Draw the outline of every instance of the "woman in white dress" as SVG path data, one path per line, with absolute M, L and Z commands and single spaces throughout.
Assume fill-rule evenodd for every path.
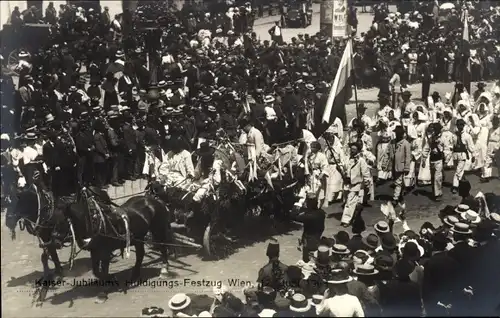
M 376 129 L 378 138 L 378 142 L 376 148 L 376 155 L 377 181 L 381 181 L 390 180 L 392 177 L 392 173 L 391 169 L 384 169 L 391 166 L 387 163 L 390 159 L 388 147 L 392 138 L 392 131 L 389 127 L 389 119 L 383 116 L 379 121 Z
M 443 151 L 444 157 L 444 168 L 450 168 L 454 166 L 453 156 L 453 152 L 454 140 L 453 142 L 454 134 L 454 123 L 453 119 L 454 115 L 452 108 L 448 107 L 443 109 L 443 115 L 441 120 L 442 130 L 441 137 L 443 141 L 443 145 L 444 147 Z
M 477 154 L 475 161 L 474 169 L 481 169 L 484 167 L 487 155 L 488 143 L 488 139 L 489 131 L 491 127 L 491 117 L 489 109 L 485 103 L 480 103 L 477 110 L 479 121 L 477 126 L 478 126 L 479 131 L 477 135 L 477 139 L 475 145 L 475 147 Z
M 346 157 L 341 140 L 334 134 L 327 131 L 318 141 L 321 144 L 322 148 L 326 155 L 328 162 L 328 174 L 324 200 L 323 204 L 323 208 L 328 207 L 330 202 L 337 201 L 342 199 L 343 189 L 344 185 L 342 176 L 337 167 L 342 167 L 346 161 Z

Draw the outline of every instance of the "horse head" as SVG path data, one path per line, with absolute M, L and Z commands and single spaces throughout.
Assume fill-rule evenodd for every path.
M 24 220 L 24 223 L 29 233 L 35 235 L 39 229 L 47 227 L 47 224 L 52 221 L 54 210 L 54 200 L 52 194 L 48 191 L 41 188 L 35 185 L 31 185 L 20 192 L 16 195 L 17 201 L 13 213 L 8 217 L 6 223 L 7 227 L 11 229 L 13 239 L 15 236 L 15 227 L 19 220 Z

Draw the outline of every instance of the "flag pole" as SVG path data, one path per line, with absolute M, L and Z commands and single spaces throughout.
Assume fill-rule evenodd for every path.
M 360 119 L 361 117 L 359 111 L 358 103 L 357 88 L 356 72 L 354 71 L 354 67 L 353 52 L 351 52 L 350 56 L 352 68 L 352 74 L 349 74 L 352 76 L 353 80 L 354 91 L 355 103 L 357 118 Z M 349 31 L 348 41 L 351 41 L 351 49 L 354 50 L 354 37 L 352 31 L 352 26 L 348 25 L 348 33 Z

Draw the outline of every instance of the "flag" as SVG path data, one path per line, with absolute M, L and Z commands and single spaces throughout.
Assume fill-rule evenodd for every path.
M 464 28 L 463 27 L 462 56 L 462 77 L 461 79 L 463 83 L 465 89 L 469 92 L 471 91 L 471 77 L 470 54 L 469 34 L 468 17 L 468 12 L 469 11 L 465 10 L 463 18 L 463 22 Z
M 346 123 L 346 110 L 345 106 L 346 104 L 352 96 L 352 85 L 354 85 L 352 55 L 353 57 L 352 43 L 352 39 L 349 38 L 333 83 L 330 90 L 322 116 L 322 123 L 327 126 L 323 131 L 331 125 L 336 118 L 340 118 L 345 127 Z

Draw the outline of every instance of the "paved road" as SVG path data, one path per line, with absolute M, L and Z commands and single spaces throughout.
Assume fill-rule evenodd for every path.
M 47 300 L 42 308 L 31 307 L 32 301 L 31 293 L 33 281 L 41 276 L 40 252 L 36 239 L 24 232 L 18 232 L 17 241 L 11 241 L 9 233 L 4 224 L 4 215 L 2 215 L 1 237 L 2 299 L 2 312 L 5 317 L 52 317 L 97 316 L 102 317 L 119 316 L 128 317 L 137 316 L 144 306 L 161 306 L 166 308 L 168 300 L 174 293 L 181 292 L 211 293 L 212 288 L 185 286 L 184 282 L 222 280 L 227 283 L 229 278 L 244 283 L 248 281 L 255 281 L 258 269 L 266 263 L 265 250 L 266 246 L 265 239 L 273 235 L 281 244 L 281 258 L 286 263 L 295 263 L 301 255 L 297 250 L 297 240 L 301 230 L 292 230 L 283 234 L 276 234 L 261 225 L 254 225 L 254 233 L 260 240 L 251 245 L 244 246 L 225 260 L 215 261 L 204 261 L 193 250 L 187 250 L 177 259 L 172 262 L 174 275 L 169 279 L 160 282 L 181 283 L 178 287 L 163 286 L 154 288 L 151 283 L 161 281 L 156 278 L 159 274 L 159 267 L 155 262 L 158 255 L 148 250 L 142 276 L 149 284 L 132 289 L 126 294 L 120 292 L 112 293 L 106 304 L 94 304 L 97 289 L 93 287 L 71 287 L 73 278 L 81 282 L 92 278 L 89 256 L 86 252 L 80 253 L 71 272 L 67 271 L 66 286 L 49 291 Z M 437 221 L 437 211 L 448 204 L 457 204 L 460 199 L 450 193 L 449 188 L 444 191 L 443 202 L 436 204 L 429 199 L 431 188 L 425 187 L 407 196 L 408 217 L 410 227 L 417 228 L 426 220 Z M 369 227 L 384 217 L 380 212 L 380 205 L 383 199 L 392 194 L 390 184 L 376 189 L 377 198 L 372 207 L 365 210 L 364 217 Z M 325 235 L 331 236 L 340 230 L 338 218 L 342 208 L 337 204 L 326 210 L 330 215 L 326 222 Z M 358 91 L 358 99 L 364 101 L 371 116 L 376 110 L 376 89 Z M 119 260 L 111 265 L 111 271 L 115 273 L 120 272 L 119 277 L 127 278 L 135 257 L 133 252 L 130 260 Z M 486 184 L 479 184 L 477 176 L 469 176 L 475 192 L 498 192 L 500 182 L 496 180 Z M 139 191 L 145 183 L 136 182 L 123 187 L 110 189 L 111 197 L 117 197 Z M 452 84 L 435 84 L 430 89 L 439 91 L 441 95 L 452 90 Z M 347 107 L 348 117 L 352 118 L 356 112 L 352 101 Z M 415 96 L 419 97 L 420 85 L 415 85 L 410 89 Z M 63 250 L 60 254 L 62 260 L 68 260 L 69 250 Z M 259 31 L 263 40 L 267 34 L 267 26 L 263 26 Z M 449 182 L 452 177 L 452 172 L 445 172 L 445 179 Z M 241 295 L 241 287 L 231 287 L 236 294 Z M 291 34 L 301 30 L 287 31 Z

